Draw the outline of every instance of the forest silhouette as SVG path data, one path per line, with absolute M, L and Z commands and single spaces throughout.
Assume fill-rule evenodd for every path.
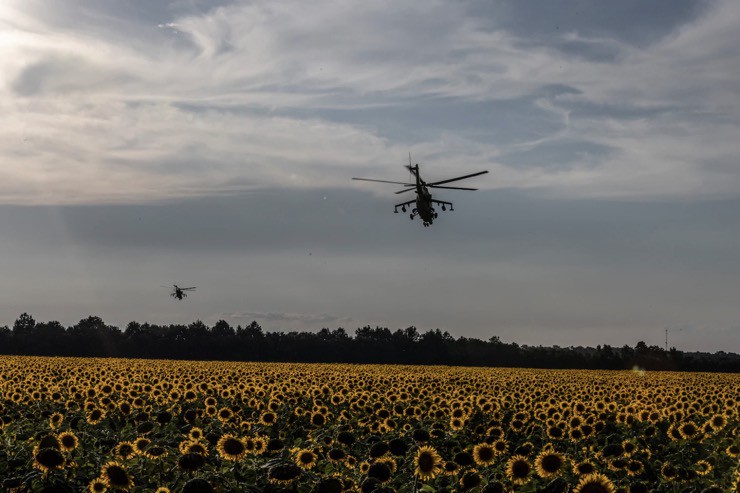
M 129 322 L 124 330 L 107 324 L 98 316 L 89 316 L 68 328 L 55 321 L 37 323 L 32 316 L 22 313 L 11 327 L 0 326 L 0 354 L 15 355 L 146 358 L 163 359 L 292 362 L 406 364 L 574 369 L 613 369 L 740 372 L 740 355 L 721 351 L 715 353 L 687 352 L 647 345 L 642 340 L 633 347 L 626 345 L 620 348 L 603 345 L 588 347 L 530 346 L 502 342 L 496 335 L 487 340 L 462 337 L 455 338 L 447 332 L 436 329 L 420 332 L 414 326 L 393 331 L 385 327 L 359 327 L 352 336 L 343 328 L 333 329 L 323 328 L 317 332 L 265 331 L 257 322 L 233 327 L 222 319 L 210 327 L 200 320 L 189 324 L 156 325 L 147 323 Z

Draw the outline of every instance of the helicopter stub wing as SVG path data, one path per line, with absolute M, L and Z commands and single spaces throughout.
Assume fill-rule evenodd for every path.
M 450 206 L 451 209 L 453 206 L 454 205 L 450 202 L 446 201 L 442 201 L 434 199 L 432 199 L 432 201 L 433 203 L 445 206 Z
M 396 210 L 400 207 L 402 208 L 410 205 L 415 204 L 416 201 L 415 200 L 411 200 L 403 203 L 397 204 L 394 207 L 394 212 L 399 212 Z

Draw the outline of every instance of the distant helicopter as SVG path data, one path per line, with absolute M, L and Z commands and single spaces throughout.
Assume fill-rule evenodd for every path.
M 188 297 L 185 291 L 193 291 L 197 288 L 195 287 L 191 287 L 181 288 L 176 285 L 173 285 L 173 290 L 171 294 L 169 295 L 181 301 L 184 297 Z M 170 287 L 168 286 L 162 286 L 165 287 Z
M 416 199 L 394 205 L 394 213 L 398 213 L 399 206 L 403 213 L 407 211 L 406 207 L 415 203 L 416 207 L 411 210 L 410 217 L 412 221 L 417 214 L 422 220 L 425 227 L 430 226 L 438 215 L 433 205 L 438 203 L 441 207 L 444 212 L 449 205 L 450 211 L 454 211 L 453 203 L 434 199 L 427 188 L 435 188 L 473 191 L 478 189 L 472 188 L 440 186 L 444 184 L 489 173 L 487 170 L 450 179 L 427 183 L 420 177 L 418 163 L 414 166 L 411 165 L 411 157 L 409 154 L 409 163 L 406 167 L 415 177 L 415 183 L 409 183 L 381 180 L 362 178 L 351 178 L 354 180 L 388 183 L 402 185 L 409 188 L 395 192 L 399 194 L 414 190 L 416 194 Z

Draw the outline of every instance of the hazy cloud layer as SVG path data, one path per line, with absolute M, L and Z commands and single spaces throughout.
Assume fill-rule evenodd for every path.
M 378 1 L 367 4 L 343 1 L 198 2 L 158 1 L 125 5 L 108 1 L 87 1 L 64 4 L 39 0 L 8 0 L 0 9 L 0 110 L 6 117 L 0 125 L 0 202 L 9 203 L 126 203 L 276 186 L 291 188 L 345 185 L 347 178 L 358 173 L 396 174 L 409 149 L 421 161 L 445 173 L 484 166 L 495 173 L 481 187 L 545 188 L 549 193 L 627 199 L 734 195 L 739 185 L 737 166 L 739 121 L 740 6 L 730 0 L 707 2 L 627 2 L 606 6 L 569 2 L 423 2 Z
M 0 207 L 0 255 L 13 261 L 0 264 L 0 310 L 7 324 L 25 310 L 42 320 L 57 319 L 69 325 L 92 313 L 121 326 L 131 320 L 185 324 L 197 319 L 212 323 L 223 318 L 236 325 L 258 320 L 267 330 L 337 328 L 353 329 L 366 324 L 402 328 L 413 324 L 423 330 L 439 327 L 457 335 L 487 338 L 494 334 L 518 343 L 574 345 L 662 343 L 664 326 L 672 328 L 672 343 L 684 349 L 739 350 L 736 294 L 740 288 L 740 200 L 692 202 L 631 203 L 589 199 L 570 200 L 537 198 L 531 193 L 504 191 L 475 192 L 456 199 L 456 211 L 443 213 L 432 228 L 422 228 L 402 214 L 392 214 L 392 199 L 348 190 L 320 189 L 294 192 L 268 190 L 232 197 L 191 199 L 164 204 L 132 206 Z M 185 302 L 172 301 L 165 286 L 173 283 L 199 287 Z

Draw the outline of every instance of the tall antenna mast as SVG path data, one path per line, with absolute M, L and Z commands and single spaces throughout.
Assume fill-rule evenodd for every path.
M 666 326 L 665 331 L 665 350 L 668 351 L 668 329 Z

